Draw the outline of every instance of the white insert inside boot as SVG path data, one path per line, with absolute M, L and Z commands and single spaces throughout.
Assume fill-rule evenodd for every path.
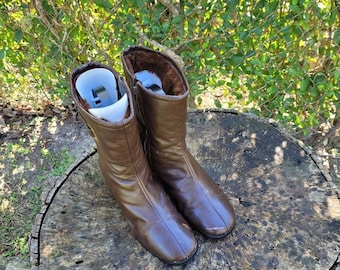
M 162 83 L 160 79 L 156 74 L 152 72 L 147 70 L 145 70 L 135 73 L 136 78 L 141 82 L 144 87 L 153 92 L 159 95 L 166 95 L 165 91 L 162 88 Z
M 87 101 L 90 106 L 89 112 L 95 116 L 106 120 L 111 122 L 118 121 L 123 119 L 126 113 L 128 105 L 128 100 L 126 92 L 118 101 L 118 92 L 116 80 L 112 72 L 107 69 L 103 68 L 95 68 L 87 71 L 81 74 L 76 81 L 76 88 L 80 96 Z

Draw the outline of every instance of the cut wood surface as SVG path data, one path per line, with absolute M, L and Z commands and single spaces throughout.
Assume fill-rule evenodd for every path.
M 211 240 L 194 231 L 199 244 L 198 252 L 186 265 L 174 268 L 198 269 L 331 269 L 340 253 L 340 211 L 339 190 L 323 172 L 305 148 L 273 124 L 249 115 L 225 111 L 214 111 L 206 112 L 196 111 L 188 114 L 187 129 L 187 145 L 193 155 L 230 198 L 237 216 L 235 229 L 227 236 L 219 240 Z M 148 252 L 135 240 L 122 216 L 115 200 L 110 197 L 102 178 L 98 163 L 98 154 L 92 151 L 61 179 L 45 193 L 44 203 L 33 228 L 31 236 L 31 261 L 42 269 L 165 269 L 172 268 Z

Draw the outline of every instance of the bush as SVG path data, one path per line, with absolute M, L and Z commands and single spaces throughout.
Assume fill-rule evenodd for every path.
M 95 60 L 111 65 L 122 73 L 119 56 L 122 50 L 130 45 L 139 44 L 155 47 L 180 56 L 179 64 L 183 60 L 185 72 L 192 89 L 192 98 L 199 107 L 205 97 L 200 95 L 208 90 L 215 98 L 215 106 L 233 108 L 253 112 L 259 115 L 274 118 L 299 130 L 317 129 L 322 123 L 332 124 L 334 119 L 339 119 L 339 61 L 340 31 L 338 27 L 339 15 L 337 1 L 309 1 L 305 0 L 265 1 L 234 1 L 203 0 L 199 1 L 162 0 L 145 2 L 140 0 L 122 1 L 87 0 L 73 1 L 49 0 L 23 1 L 0 1 L 0 21 L 2 30 L 0 37 L 3 42 L 0 48 L 0 64 L 3 71 L 0 76 L 1 89 L 0 98 L 16 106 L 29 106 L 35 109 L 43 108 L 47 104 L 60 105 L 69 96 L 68 75 L 71 69 L 84 62 Z

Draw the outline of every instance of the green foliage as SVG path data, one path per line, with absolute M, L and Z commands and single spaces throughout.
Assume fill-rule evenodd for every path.
M 305 130 L 309 127 L 317 127 L 320 123 L 339 116 L 339 55 L 340 35 L 338 6 L 336 1 L 316 0 L 226 1 L 213 0 L 195 1 L 172 1 L 172 5 L 167 7 L 159 1 L 124 0 L 120 1 L 85 0 L 75 1 L 48 0 L 24 1 L 13 1 L 0 1 L 0 23 L 1 27 L 0 66 L 3 71 L 0 76 L 1 91 L 0 96 L 4 101 L 16 104 L 24 104 L 36 108 L 52 103 L 58 106 L 68 95 L 68 75 L 70 70 L 82 63 L 92 60 L 100 61 L 110 65 L 122 72 L 119 56 L 122 50 L 130 45 L 139 44 L 150 46 L 156 42 L 174 50 L 185 62 L 185 72 L 192 89 L 192 95 L 198 106 L 204 103 L 204 98 L 201 94 L 206 90 L 213 93 L 215 89 L 224 93 L 222 99 L 218 98 L 214 101 L 215 107 L 232 107 L 257 113 L 266 117 L 272 117 L 284 123 L 288 123 L 299 129 Z

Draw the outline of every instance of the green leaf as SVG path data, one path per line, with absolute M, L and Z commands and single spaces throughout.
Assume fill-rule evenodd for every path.
M 212 51 L 209 50 L 204 53 L 204 58 L 207 59 L 211 59 L 215 57 L 215 56 Z
M 202 49 L 205 49 L 210 46 L 210 43 L 208 42 L 204 42 L 202 46 Z
M 235 66 L 240 66 L 238 65 L 242 64 L 244 58 L 242 57 L 244 56 L 239 56 L 235 55 L 231 57 L 231 63 Z
M 20 41 L 21 41 L 24 35 L 23 31 L 22 30 L 18 30 L 15 32 L 14 39 L 18 44 Z
M 252 29 L 252 33 L 258 36 L 261 36 L 263 32 L 262 28 L 258 27 L 259 28 L 255 28 L 253 31 Z
M 248 32 L 247 31 L 243 31 L 240 35 L 240 39 L 243 40 L 248 36 Z
M 301 30 L 298 26 L 294 25 L 292 25 L 291 28 L 292 33 L 294 33 L 296 37 L 300 37 L 303 32 Z
M 109 10 L 111 10 L 113 6 L 111 4 L 109 1 L 101 0 L 96 0 L 94 1 L 96 5 L 102 8 Z
M 339 70 L 335 70 L 333 74 L 336 80 L 339 80 L 340 78 L 340 70 L 338 69 Z
M 327 80 L 327 76 L 326 74 L 322 72 L 319 72 L 315 74 L 313 78 L 313 82 L 316 84 L 320 84 L 326 82 Z
M 235 91 L 233 91 L 232 94 L 237 100 L 241 100 L 243 96 L 241 96 L 243 95 Z
M 183 17 L 184 16 L 180 15 L 178 16 L 177 16 L 172 19 L 172 23 L 174 24 L 178 24 L 183 21 Z
M 308 89 L 308 85 L 309 86 L 311 81 L 310 80 L 309 78 L 306 78 L 302 80 L 300 85 L 300 89 L 303 93 L 304 92 Z
M 0 49 L 0 60 L 1 60 L 6 57 L 6 50 L 4 49 Z
M 229 37 L 225 43 L 225 46 L 228 48 L 233 48 L 235 46 L 235 42 L 230 38 Z
M 199 56 L 204 52 L 202 51 L 204 50 L 200 49 L 196 51 L 196 55 Z
M 226 84 L 226 81 L 222 79 L 220 81 L 219 79 L 216 83 L 217 88 L 218 87 L 223 86 Z
M 315 87 L 311 87 L 313 88 L 309 88 L 311 89 L 309 90 L 312 97 L 319 97 L 319 92 L 317 88 Z
M 334 33 L 333 38 L 334 42 L 339 46 L 340 46 L 340 28 L 338 28 Z
M 324 112 L 325 117 L 328 119 L 330 118 L 330 112 L 326 110 Z
M 200 106 L 201 105 L 203 101 L 201 97 L 198 97 L 196 100 L 198 105 Z
M 269 15 L 270 14 L 274 12 L 274 10 L 275 12 L 279 4 L 279 1 L 274 1 L 272 2 L 270 4 L 270 2 L 265 5 L 266 13 L 267 14 Z
M 215 99 L 214 103 L 217 108 L 222 108 L 222 105 L 220 101 L 221 100 Z

